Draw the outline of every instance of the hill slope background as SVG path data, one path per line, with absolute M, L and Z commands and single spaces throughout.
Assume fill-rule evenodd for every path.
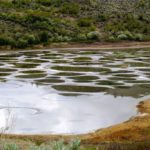
M 11 48 L 23 48 L 30 47 L 33 45 L 41 44 L 45 45 L 53 43 L 62 42 L 84 42 L 107 41 L 111 41 L 111 42 L 123 40 L 146 41 L 150 41 L 150 1 L 148 0 L 107 0 L 0 0 L 0 46 L 7 46 Z

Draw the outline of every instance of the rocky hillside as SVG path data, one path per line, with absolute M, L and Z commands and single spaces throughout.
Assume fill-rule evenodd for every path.
M 132 40 L 143 41 L 150 40 L 150 1 L 148 0 L 107 0 L 0 0 L 0 46 L 7 46 L 13 48 L 24 48 L 39 44 L 47 44 L 59 42 L 84 42 L 105 41 L 109 41 Z

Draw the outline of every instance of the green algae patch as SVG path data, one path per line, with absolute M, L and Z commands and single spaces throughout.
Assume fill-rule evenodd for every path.
M 86 65 L 101 65 L 101 64 L 97 62 L 93 62 L 87 61 L 85 62 L 71 62 L 71 65 L 77 66 Z
M 36 80 L 34 81 L 38 84 L 44 84 L 57 83 L 62 83 L 66 81 L 60 79 L 54 78 L 46 78 L 44 79 Z
M 117 85 L 114 87 L 121 89 L 127 89 L 131 88 L 131 86 L 123 85 Z
M 150 80 L 129 80 L 131 81 L 127 81 L 127 83 L 135 83 L 140 84 L 144 83 L 145 84 L 150 83 Z
M 42 52 L 39 51 L 28 51 L 24 52 L 20 52 L 20 55 L 23 55 L 31 57 L 37 57 L 39 53 L 40 54 Z
M 72 97 L 76 96 L 80 96 L 84 94 L 74 93 L 59 93 L 59 95 L 65 96 L 69 97 L 69 96 L 71 97 L 74 96 Z
M 38 66 L 40 64 L 36 64 L 26 63 L 14 63 L 15 67 L 18 68 L 34 68 Z
M 100 81 L 96 82 L 96 84 L 101 85 L 106 85 L 110 86 L 119 85 L 123 85 L 123 83 L 116 82 L 109 80 L 98 80 Z
M 71 72 L 61 72 L 54 74 L 57 76 L 72 76 L 83 75 L 81 73 Z
M 150 68 L 149 67 L 147 68 L 138 68 L 137 70 L 146 72 L 150 72 Z
M 111 71 L 111 74 L 121 74 L 132 73 L 134 71 L 126 70 L 118 70 L 116 71 Z
M 114 61 L 116 59 L 114 57 L 110 56 L 104 56 L 104 57 L 99 59 L 99 61 Z
M 4 78 L 0 78 L 0 82 L 5 82 L 7 80 Z
M 133 60 L 137 61 L 149 63 L 150 61 L 150 59 L 146 58 L 136 58 Z
M 0 77 L 3 76 L 1 77 L 6 76 L 10 75 L 10 73 L 0 73 Z
M 36 59 L 25 59 L 24 63 L 25 62 L 37 63 L 41 63 L 50 62 L 48 60 Z
M 5 62 L 10 61 L 17 61 L 17 59 L 16 58 L 6 57 L 0 57 L 0 60 Z
M 42 70 L 24 70 L 26 71 L 21 71 L 21 73 L 30 74 L 42 74 L 46 72 Z
M 12 54 L 14 53 L 10 54 L 8 54 L 2 55 L 0 56 L 0 60 L 2 58 L 15 58 L 20 56 L 20 54 L 16 53 Z
M 128 64 L 107 64 L 103 66 L 106 66 L 104 67 L 117 68 L 127 68 L 128 66 Z
M 101 87 L 91 86 L 86 86 L 72 85 L 55 85 L 51 87 L 53 87 L 53 88 L 59 91 L 63 91 L 74 92 L 105 92 L 110 88 L 105 87 Z
M 66 60 L 61 60 L 57 59 L 59 60 L 55 60 L 51 63 L 61 64 L 59 63 L 68 63 L 68 61 Z
M 99 79 L 99 77 L 95 76 L 77 76 L 73 77 L 70 77 L 70 79 L 74 79 L 76 83 L 77 82 L 88 82 Z
M 20 78 L 25 78 L 23 79 L 28 78 L 42 78 L 48 75 L 46 74 L 40 74 L 36 73 L 38 74 L 31 74 L 19 75 L 15 77 Z
M 17 71 L 17 69 L 5 68 L 0 68 L 0 72 L 10 72 Z
M 82 55 L 91 55 L 96 54 L 100 54 L 100 53 L 92 50 L 90 51 L 84 51 L 79 53 Z
M 94 67 L 81 67 L 67 66 L 53 66 L 52 69 L 56 70 L 67 71 L 71 71 L 86 72 L 99 72 L 108 71 L 112 71 L 108 68 L 104 68 Z
M 114 61 L 108 60 L 101 60 L 100 59 L 99 64 L 104 65 L 104 64 L 108 64 L 112 63 L 113 65 Z
M 63 56 L 63 54 L 59 53 L 48 53 L 46 54 L 45 55 L 45 56 L 49 56 L 54 57 L 59 56 Z
M 123 81 L 127 81 L 136 80 L 136 78 L 130 77 L 111 77 L 107 78 L 110 80 L 114 80 L 118 81 L 122 80 Z
M 90 57 L 78 57 L 74 58 L 74 61 L 77 62 L 82 62 L 91 61 L 93 59 Z
M 131 67 L 150 67 L 150 64 L 149 63 L 137 62 L 127 62 L 125 63 Z
M 116 74 L 113 76 L 122 77 L 137 77 L 139 75 L 133 74 Z
M 56 56 L 42 56 L 41 59 L 52 60 L 56 60 L 54 59 L 58 60 L 56 59 L 62 59 L 62 57 Z

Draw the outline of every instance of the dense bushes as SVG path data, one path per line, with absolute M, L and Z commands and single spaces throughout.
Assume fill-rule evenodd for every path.
M 80 8 L 78 4 L 76 3 L 71 3 L 67 2 L 69 3 L 66 2 L 64 3 L 63 3 L 61 8 L 60 11 L 65 14 L 72 15 L 77 15 L 79 11 Z
M 37 44 L 49 44 L 55 42 L 82 42 L 103 41 L 101 40 L 108 41 L 133 40 L 141 41 L 150 39 L 150 25 L 149 27 L 150 19 L 147 10 L 149 7 L 148 0 L 142 0 L 143 2 L 134 1 L 130 1 L 125 0 L 123 4 L 118 1 L 109 0 L 110 2 L 106 1 L 66 0 L 7 0 L 3 0 L 0 6 L 0 46 L 9 45 L 13 48 L 14 47 L 23 48 Z
M 0 35 L 0 46 L 7 45 L 14 45 L 14 40 L 10 37 L 9 37 L 6 35 Z
M 42 42 L 47 42 L 48 40 L 48 32 L 44 31 L 40 33 L 39 34 L 39 40 Z
M 118 34 L 117 38 L 120 40 L 131 40 L 142 41 L 144 38 L 142 34 L 138 33 L 132 33 L 128 31 L 123 31 L 125 32 L 121 31 L 123 32 L 118 32 Z
M 28 45 L 28 41 L 23 39 L 19 39 L 16 44 L 15 46 L 18 48 L 26 48 Z
M 101 36 L 101 34 L 97 31 L 91 31 L 93 32 L 89 32 L 87 35 L 87 38 L 90 40 L 100 40 Z
M 93 24 L 93 20 L 90 18 L 82 18 L 78 20 L 78 25 L 81 27 L 88 27 L 92 25 Z
M 50 6 L 52 4 L 52 0 L 36 0 L 36 2 L 45 6 Z
M 86 41 L 87 39 L 87 38 L 86 34 L 79 34 L 77 37 L 78 41 Z

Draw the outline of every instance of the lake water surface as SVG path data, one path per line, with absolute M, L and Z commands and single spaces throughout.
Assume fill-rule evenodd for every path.
M 28 51 L 8 52 L 0 53 L 0 126 L 1 132 L 20 134 L 71 134 L 77 134 L 91 132 L 94 130 L 110 126 L 127 120 L 137 114 L 136 105 L 142 100 L 150 98 L 150 49 L 114 50 L 61 50 L 54 49 L 52 50 L 34 51 L 26 50 Z

